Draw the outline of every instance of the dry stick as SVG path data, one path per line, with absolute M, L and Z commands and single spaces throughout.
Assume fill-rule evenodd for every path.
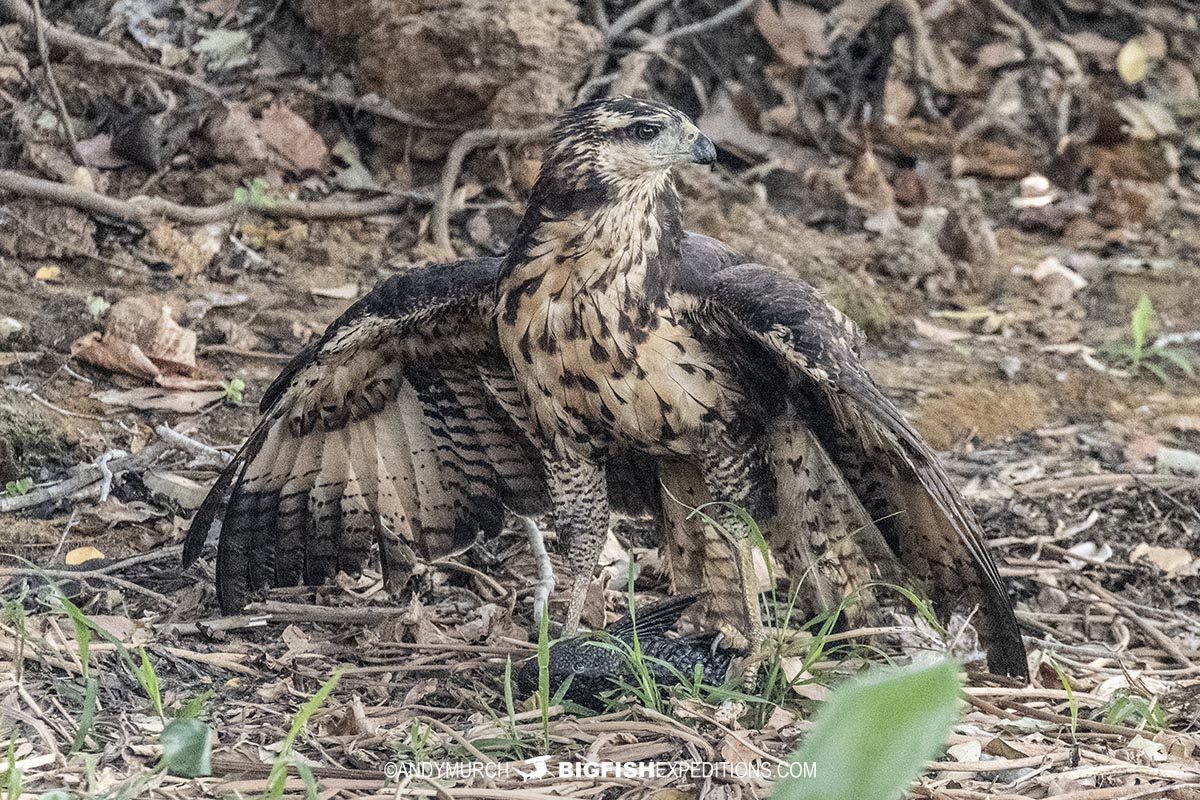
M 164 595 L 119 577 L 96 572 L 64 570 L 32 568 L 0 567 L 0 579 L 6 579 L 16 577 L 40 577 L 81 582 L 89 580 L 98 580 L 146 596 L 167 607 L 174 607 L 175 603 Z
M 57 111 L 64 134 L 70 146 L 72 156 L 78 163 L 82 164 L 83 160 L 79 152 L 78 143 L 69 114 L 52 68 L 48 45 L 45 34 L 47 25 L 41 11 L 40 0 L 33 0 L 33 14 L 36 45 L 46 73 L 46 77 Z
M 452 258 L 454 254 L 449 232 L 450 207 L 456 182 L 466 156 L 477 147 L 496 144 L 515 144 L 533 141 L 547 136 L 553 129 L 553 123 L 533 128 L 521 129 L 479 129 L 465 132 L 454 142 L 444 164 L 432 213 L 431 226 L 434 242 L 446 258 Z
M 1196 659 L 1190 656 L 1181 649 L 1177 642 L 1163 632 L 1150 621 L 1120 605 L 1113 605 L 1118 612 L 1163 648 L 1166 652 L 1186 669 L 1190 671 L 1200 672 L 1200 666 L 1197 666 Z M 1084 586 L 1104 600 L 1109 602 L 1119 599 L 1110 591 L 1083 576 L 1075 576 L 1078 583 Z
M 892 4 L 903 16 L 910 33 L 910 50 L 913 63 L 914 82 L 922 112 L 927 119 L 936 120 L 941 118 L 932 95 L 932 81 L 930 77 L 930 66 L 933 62 L 932 51 L 928 30 L 924 21 L 921 6 L 914 0 L 893 0 Z
M 230 201 L 210 206 L 187 206 L 157 197 L 137 197 L 125 200 L 8 170 L 0 170 L 0 191 L 8 191 L 23 196 L 71 206 L 88 212 L 145 226 L 159 219 L 167 219 L 178 223 L 199 225 L 230 220 L 249 213 L 275 218 L 311 220 L 351 219 L 372 216 L 398 210 L 410 202 L 428 200 L 420 191 L 396 193 L 360 201 L 275 201 L 268 207 Z
M 231 455 L 189 437 L 164 424 L 160 424 L 154 428 L 160 438 L 179 449 L 199 457 L 225 465 L 229 464 L 232 459 Z
M 1025 495 L 1036 496 L 1061 492 L 1082 491 L 1123 488 L 1141 483 L 1151 487 L 1173 487 L 1200 488 L 1200 478 L 1181 476 L 1153 474 L 1106 473 L 1104 474 L 1073 476 L 1038 480 L 1012 486 L 1013 490 Z
M 628 8 L 611 23 L 605 32 L 605 41 L 610 44 L 618 39 L 647 17 L 669 2 L 669 0 L 639 0 L 641 1 Z
M 688 24 L 653 37 L 640 31 L 634 31 L 630 33 L 629 38 L 641 45 L 641 49 L 656 48 L 676 39 L 705 32 L 721 25 L 734 19 L 754 6 L 760 0 L 742 0 L 707 18 Z
M 1001 700 L 1005 708 L 1009 708 L 1020 715 L 1069 726 L 1074 725 L 1079 729 L 1101 733 L 1114 734 L 1133 737 L 1141 735 L 1141 731 L 1125 726 L 1113 725 L 1082 718 L 1073 720 L 1071 717 L 1030 707 L 1018 702 L 1010 700 Z
M 248 604 L 245 610 L 248 614 L 269 615 L 273 620 L 371 624 L 398 618 L 409 612 L 408 607 L 391 607 L 373 606 L 353 608 L 318 606 L 269 600 Z
M 44 35 L 49 44 L 78 53 L 84 60 L 104 64 L 116 68 L 140 71 L 197 89 L 216 99 L 222 99 L 221 94 L 214 88 L 200 79 L 148 62 L 137 60 L 116 46 L 47 24 L 44 28 Z M 0 0 L 0 17 L 5 17 L 21 24 L 36 34 L 37 28 L 34 11 L 22 0 Z
M 261 85 L 280 91 L 297 91 L 326 101 L 333 104 L 347 107 L 411 127 L 434 130 L 462 131 L 463 127 L 452 124 L 435 122 L 398 108 L 388 100 L 376 96 L 356 97 L 343 95 L 301 82 L 291 82 L 279 80 L 262 81 Z
M 97 464 L 89 464 L 81 470 L 79 474 L 51 486 L 36 489 L 25 495 L 13 497 L 0 497 L 0 513 L 10 512 L 34 507 L 38 505 L 67 497 L 100 481 L 104 476 L 104 471 Z M 109 461 L 106 466 L 109 472 L 114 473 L 125 472 L 146 467 L 172 447 L 168 444 L 161 441 L 148 445 L 136 454 Z

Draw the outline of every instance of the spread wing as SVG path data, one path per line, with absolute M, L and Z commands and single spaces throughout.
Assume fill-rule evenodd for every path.
M 496 259 L 479 259 L 430 266 L 388 278 L 333 323 L 319 341 L 299 353 L 265 393 L 261 405 L 263 419 L 217 482 L 195 516 L 185 546 L 184 565 L 197 559 L 214 524 L 220 528 L 217 564 L 218 598 L 225 612 L 240 610 L 254 592 L 272 585 L 318 584 L 342 570 L 357 575 L 376 545 L 387 584 L 393 590 L 407 581 L 415 556 L 437 558 L 469 546 L 479 532 L 496 534 L 503 524 L 505 505 L 520 513 L 534 513 L 547 507 L 540 452 L 526 433 L 524 413 L 512 375 L 500 351 L 492 320 Z
M 995 672 L 1027 677 L 1025 652 L 1005 586 L 988 551 L 980 526 L 931 449 L 868 375 L 857 354 L 860 336 L 851 322 L 838 312 L 811 286 L 756 263 L 691 271 L 680 281 L 687 311 L 698 333 L 714 346 L 744 354 L 746 362 L 760 362 L 757 389 L 766 396 L 783 392 L 840 473 L 893 552 L 908 570 L 924 581 L 940 614 L 964 600 L 980 608 L 975 623 L 988 650 L 989 668 Z M 809 532 L 788 531 L 788 536 L 805 535 Z

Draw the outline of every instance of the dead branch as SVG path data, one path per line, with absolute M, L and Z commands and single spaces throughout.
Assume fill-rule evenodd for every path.
M 909 34 L 914 86 L 922 113 L 927 119 L 936 120 L 941 118 L 933 98 L 933 83 L 930 75 L 933 63 L 933 53 L 929 33 L 924 21 L 921 6 L 914 0 L 894 0 L 893 5 L 902 15 L 909 30 Z
M 191 438 L 164 424 L 155 427 L 155 432 L 165 441 L 178 448 L 211 462 L 217 463 L 223 466 L 229 464 L 232 458 L 229 454 Z
M 652 14 L 661 7 L 667 4 L 668 0 L 641 0 L 621 13 L 610 25 L 605 32 L 605 40 L 609 45 L 622 37 L 644 19 Z
M 176 604 L 164 595 L 117 576 L 85 570 L 72 570 L 14 567 L 0 567 L 0 581 L 18 577 L 32 577 L 56 580 L 83 582 L 90 580 L 95 580 L 146 596 L 166 608 L 174 608 Z
M 163 441 L 158 441 L 147 446 L 135 454 L 111 460 L 102 467 L 97 464 L 90 464 L 82 468 L 79 474 L 53 485 L 33 490 L 27 494 L 14 497 L 0 497 L 0 513 L 21 510 L 65 498 L 102 480 L 105 470 L 114 474 L 145 468 L 170 449 L 171 445 Z
M 82 163 L 78 148 L 78 141 L 64 100 L 52 67 L 46 35 L 47 24 L 41 11 L 40 0 L 33 0 L 33 16 L 36 46 L 45 71 L 46 81 L 50 89 L 63 132 L 70 146 L 72 156 L 78 163 Z
M 480 129 L 465 132 L 454 142 L 444 164 L 436 198 L 433 205 L 431 224 L 433 241 L 446 258 L 453 258 L 455 254 L 450 238 L 449 227 L 450 207 L 455 186 L 466 156 L 475 149 L 488 145 L 525 143 L 544 138 L 552 131 L 553 125 L 549 123 L 535 128 L 517 129 Z
M 321 89 L 300 81 L 263 80 L 261 84 L 276 90 L 301 92 L 333 104 L 347 107 L 411 127 L 424 129 L 456 131 L 463 130 L 462 126 L 439 123 L 398 108 L 388 100 L 377 96 L 353 97 Z
M 139 71 L 194 88 L 213 98 L 221 100 L 222 96 L 216 89 L 198 78 L 148 62 L 134 59 L 119 47 L 51 25 L 45 25 L 41 28 L 47 43 L 77 53 L 86 61 L 97 63 L 120 69 Z M 22 0 L 0 0 L 0 16 L 19 23 L 36 36 L 39 29 L 34 11 Z
M 186 206 L 162 198 L 141 196 L 125 200 L 8 170 L 0 170 L 0 191 L 6 191 L 26 197 L 67 205 L 96 214 L 142 226 L 164 219 L 180 223 L 197 225 L 231 220 L 251 213 L 273 218 L 315 220 L 354 219 L 396 211 L 413 202 L 428 202 L 428 195 L 420 190 L 392 193 L 361 201 L 301 201 L 279 200 L 267 205 L 252 205 L 231 200 L 210 206 Z

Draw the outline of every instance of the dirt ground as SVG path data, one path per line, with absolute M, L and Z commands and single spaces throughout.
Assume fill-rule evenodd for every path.
M 772 783 L 755 775 L 646 780 L 607 777 L 522 781 L 527 759 L 694 762 L 776 765 L 801 740 L 827 688 L 885 657 L 902 663 L 951 646 L 903 614 L 885 631 L 848 637 L 798 680 L 793 694 L 768 714 L 747 701 L 677 698 L 658 711 L 628 704 L 594 717 L 551 708 L 547 729 L 529 697 L 505 698 L 504 665 L 530 656 L 533 563 L 522 534 L 513 530 L 456 560 L 423 566 L 410 596 L 388 597 L 375 573 L 320 589 L 279 590 L 238 618 L 218 616 L 209 560 L 181 572 L 179 542 L 221 456 L 235 450 L 257 420 L 256 401 L 285 362 L 380 278 L 440 253 L 432 238 L 428 172 L 387 162 L 389 129 L 378 128 L 367 168 L 384 184 L 407 172 L 403 197 L 385 212 L 344 220 L 302 220 L 247 213 L 207 224 L 143 224 L 0 191 L 0 318 L 0 445 L 0 589 L 0 739 L 23 774 L 22 798 L 61 788 L 77 796 L 133 797 L 242 796 L 265 792 L 295 714 L 336 669 L 341 680 L 295 741 L 293 757 L 310 765 L 321 798 L 413 795 L 464 798 L 766 797 Z M 1125 225 L 1036 225 L 1010 202 L 1023 193 L 1017 179 L 979 178 L 975 211 L 995 233 L 995 250 L 986 258 L 955 259 L 919 226 L 919 208 L 882 232 L 827 222 L 807 226 L 767 181 L 756 184 L 739 159 L 723 159 L 715 172 L 681 175 L 688 225 L 819 286 L 868 333 L 867 366 L 940 452 L 984 525 L 1031 649 L 1032 686 L 975 679 L 949 746 L 911 791 L 926 798 L 1198 798 L 1200 786 L 1200 384 L 1175 360 L 1146 356 L 1164 376 L 1126 368 L 1132 314 L 1144 293 L 1153 307 L 1147 346 L 1160 339 L 1187 364 L 1200 362 L 1200 191 L 1185 178 L 1155 200 L 1154 212 Z M 456 255 L 501 252 L 520 215 L 524 149 L 489 149 L 469 166 L 449 226 Z M 228 200 L 257 172 L 219 157 L 187 156 L 154 169 L 129 163 L 92 171 L 94 188 L 117 198 L 148 194 L 195 206 Z M 144 647 L 168 712 L 204 694 L 201 716 L 217 733 L 212 777 L 187 779 L 156 771 L 162 722 L 125 659 Z M 12 121 L 1 167 L 26 167 L 62 148 L 44 127 L 22 128 Z M 611 620 L 623 611 L 628 538 L 613 535 L 597 587 Z M 494 772 L 439 784 L 394 770 L 422 760 L 486 762 Z M 639 541 L 633 549 L 640 598 L 663 594 L 656 554 Z M 340 119 L 308 94 L 280 94 L 326 138 Z M 311 197 L 314 181 L 271 168 L 273 197 Z M 81 636 L 56 598 L 61 592 L 99 628 L 81 659 Z M 285 36 L 308 37 L 290 6 L 266 19 Z M 163 425 L 193 440 L 183 449 L 159 445 Z M 85 67 L 69 61 L 57 68 L 59 82 L 76 85 Z M 88 2 L 61 17 L 86 30 Z M 306 783 L 293 767 L 285 792 L 301 797 Z M 789 664 L 807 653 L 803 636 L 788 646 Z M 154 358 L 130 356 L 129 341 Z M 127 466 L 102 480 L 110 462 Z

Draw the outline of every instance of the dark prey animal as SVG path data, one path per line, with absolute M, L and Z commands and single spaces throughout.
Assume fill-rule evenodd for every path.
M 1026 678 L 1026 655 L 1006 591 L 975 518 L 931 449 L 869 376 L 859 356 L 860 333 L 811 286 L 789 274 L 750 262 L 713 239 L 686 232 L 671 171 L 681 164 L 714 162 L 714 144 L 677 110 L 645 100 L 618 97 L 589 102 L 562 115 L 507 257 L 430 265 L 387 279 L 351 308 L 287 366 L 262 398 L 263 419 L 196 513 L 185 549 L 185 564 L 197 558 L 212 527 L 220 527 L 216 586 L 222 608 L 231 613 L 269 586 L 322 583 L 341 571 L 357 573 L 376 549 L 388 589 L 403 587 L 417 558 L 440 559 L 502 529 L 506 510 L 527 517 L 551 511 L 572 572 L 564 636 L 578 631 L 585 596 L 614 510 L 658 520 L 673 592 L 698 595 L 707 620 L 756 655 L 763 637 L 751 526 L 739 508 L 760 524 L 778 569 L 802 585 L 803 611 L 833 608 L 849 596 L 848 617 L 871 611 L 871 593 L 860 590 L 883 574 L 923 590 L 943 617 L 958 608 L 971 611 L 992 671 Z M 543 598 L 553 580 L 548 560 L 541 557 Z M 544 553 L 536 527 L 530 523 L 536 554 Z
M 572 681 L 562 697 L 587 708 L 602 711 L 605 706 L 601 694 L 616 687 L 637 685 L 632 659 L 636 626 L 637 647 L 646 671 L 660 687 L 678 685 L 681 677 L 690 682 L 699 674 L 702 683 L 712 686 L 724 684 L 736 651 L 720 646 L 722 635 L 716 631 L 679 637 L 669 635 L 686 609 L 696 601 L 695 596 L 680 596 L 650 604 L 622 617 L 607 627 L 603 633 L 595 632 L 556 642 L 549 647 L 547 669 L 550 695 L 554 696 L 567 678 Z M 523 663 L 517 674 L 517 685 L 522 694 L 528 695 L 538 691 L 538 658 L 534 657 Z M 597 642 L 609 642 L 608 647 Z

